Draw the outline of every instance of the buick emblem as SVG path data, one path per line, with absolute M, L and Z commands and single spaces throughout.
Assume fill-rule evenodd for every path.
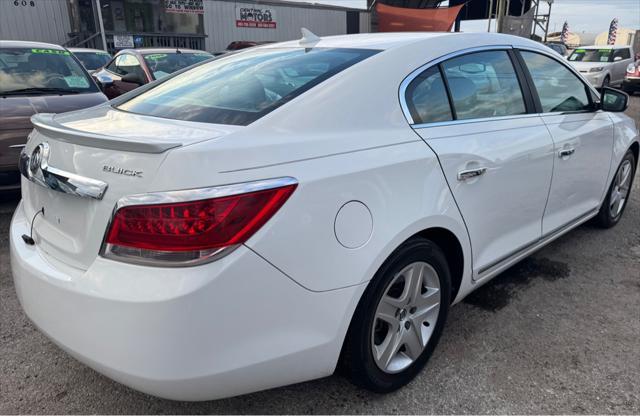
M 49 145 L 45 142 L 38 144 L 32 152 L 29 162 L 28 169 L 31 176 L 36 174 L 39 170 L 46 166 L 49 152 Z

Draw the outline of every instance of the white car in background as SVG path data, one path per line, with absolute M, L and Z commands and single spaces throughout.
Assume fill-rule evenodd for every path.
M 308 33 L 302 40 L 260 46 L 199 64 L 91 109 L 61 115 L 41 114 L 33 117 L 35 128 L 21 156 L 22 198 L 10 227 L 11 265 L 19 301 L 34 324 L 71 355 L 112 379 L 150 394 L 172 399 L 201 400 L 231 396 L 327 376 L 339 365 L 354 383 L 377 392 L 389 392 L 406 384 L 420 372 L 434 351 L 451 305 L 518 261 L 591 218 L 605 228 L 618 224 L 626 205 L 639 156 L 638 129 L 624 113 L 628 95 L 606 87 L 602 97 L 565 60 L 545 46 L 523 38 L 497 34 L 461 33 L 381 33 L 318 38 Z
M 581 47 L 573 50 L 567 59 L 590 83 L 596 87 L 616 86 L 620 86 L 624 79 L 628 65 L 633 63 L 633 52 L 629 46 L 606 46 L 595 46 Z

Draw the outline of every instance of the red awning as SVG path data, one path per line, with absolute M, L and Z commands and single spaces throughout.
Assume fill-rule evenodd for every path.
M 378 32 L 385 32 L 414 31 L 450 31 L 454 23 L 457 16 L 464 4 L 452 7 L 422 9 L 395 7 L 377 2 L 376 9 L 378 16 Z

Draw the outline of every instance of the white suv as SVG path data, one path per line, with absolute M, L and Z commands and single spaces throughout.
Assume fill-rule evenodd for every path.
M 591 84 L 597 87 L 603 87 L 611 85 L 618 86 L 623 82 L 628 65 L 633 63 L 633 56 L 631 48 L 627 46 L 609 46 L 594 46 L 582 47 L 574 50 L 568 58 L 572 65 L 588 79 Z

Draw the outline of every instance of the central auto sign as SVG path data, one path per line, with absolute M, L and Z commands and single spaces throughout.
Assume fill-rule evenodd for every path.
M 274 8 L 262 7 L 256 7 L 253 5 L 236 5 L 235 9 L 236 19 L 236 27 L 257 28 L 272 29 L 276 29 L 277 26 L 275 12 Z

